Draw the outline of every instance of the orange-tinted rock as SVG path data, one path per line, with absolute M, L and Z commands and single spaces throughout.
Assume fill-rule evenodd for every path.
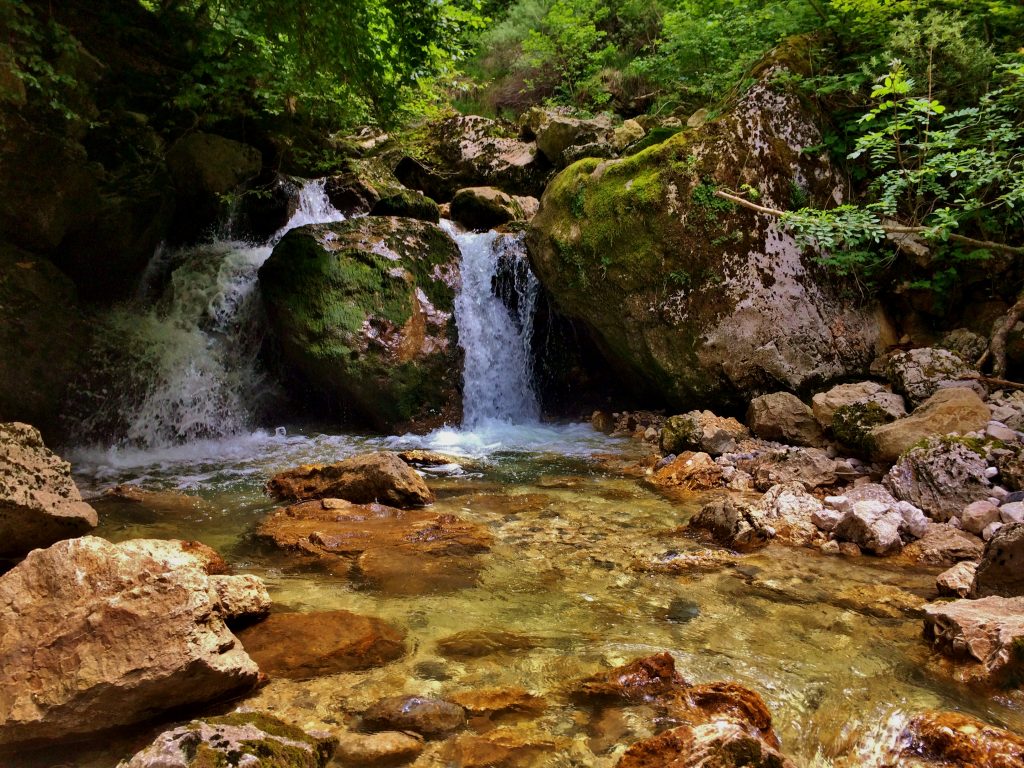
M 462 707 L 447 700 L 420 696 L 395 696 L 380 700 L 362 714 L 363 727 L 370 730 L 389 730 L 412 731 L 427 737 L 441 736 L 462 728 L 465 724 L 465 713 Z
M 537 766 L 550 765 L 551 754 L 559 746 L 555 741 L 528 733 L 516 728 L 499 728 L 484 734 L 462 734 L 446 745 L 442 753 L 447 765 L 457 768 L 530 768 Z
M 463 691 L 450 696 L 451 700 L 469 712 L 476 714 L 487 714 L 512 712 L 536 713 L 544 710 L 547 706 L 544 698 L 517 687 Z
M 437 651 L 448 658 L 461 659 L 468 659 L 515 651 L 528 650 L 536 647 L 536 641 L 529 637 L 511 632 L 492 630 L 467 630 L 439 640 L 437 644 Z
M 1020 768 L 1024 763 L 1024 739 L 1008 731 L 984 723 L 967 715 L 956 712 L 931 712 L 913 719 L 905 733 L 907 744 L 900 756 L 919 756 L 935 761 L 936 766 L 966 768 Z
M 632 745 L 617 764 L 617 768 L 717 768 L 796 768 L 793 763 L 752 731 L 734 722 L 719 720 L 692 727 L 681 726 Z
M 358 455 L 330 465 L 305 465 L 279 473 L 272 478 L 267 487 L 270 494 L 278 499 L 292 501 L 329 498 L 339 498 L 359 504 L 382 503 L 401 508 L 422 507 L 433 502 L 434 496 L 421 477 L 395 453 L 384 451 L 375 453 Z
M 778 740 L 772 729 L 772 718 L 767 706 L 759 694 L 738 684 L 730 682 L 715 682 L 690 687 L 669 706 L 669 713 L 679 719 L 691 724 L 717 720 L 727 720 L 743 725 L 748 725 L 756 731 L 757 735 L 772 747 L 779 747 Z
M 649 478 L 649 482 L 656 487 L 673 488 L 690 491 L 706 490 L 723 486 L 722 469 L 708 454 L 687 451 L 678 455 L 675 460 L 658 470 Z
M 682 574 L 718 571 L 737 562 L 739 557 L 731 552 L 719 549 L 713 550 L 705 549 L 689 552 L 672 552 L 654 560 L 634 562 L 633 569 L 643 572 Z
M 141 510 L 151 513 L 153 517 L 163 518 L 168 517 L 182 518 L 210 509 L 211 505 L 202 498 L 171 490 L 148 490 L 129 484 L 122 484 L 105 490 L 99 500 L 103 504 L 122 506 L 129 510 L 135 515 Z
M 403 632 L 381 620 L 341 610 L 315 613 L 274 613 L 264 621 L 240 631 L 238 636 L 247 653 L 256 661 L 262 671 L 272 676 L 301 679 L 381 666 L 402 656 L 406 650 Z
M 684 679 L 676 672 L 674 659 L 669 653 L 663 652 L 636 660 L 627 664 L 593 676 L 581 682 L 575 694 L 578 698 L 591 699 L 622 699 L 628 701 L 644 701 L 668 695 L 676 691 L 683 690 L 687 685 Z
M 364 552 L 359 556 L 354 573 L 365 583 L 384 594 L 393 595 L 418 595 L 448 592 L 472 587 L 477 584 L 483 565 L 479 558 L 453 555 L 442 552 L 391 550 L 384 548 L 374 548 Z
M 369 768 L 381 768 L 410 762 L 422 753 L 424 746 L 422 738 L 403 732 L 387 731 L 369 734 L 349 733 L 339 734 L 337 756 L 345 766 L 365 766 Z

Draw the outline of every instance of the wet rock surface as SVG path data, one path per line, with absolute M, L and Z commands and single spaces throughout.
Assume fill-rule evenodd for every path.
M 362 725 L 367 730 L 393 730 L 412 731 L 427 737 L 436 737 L 445 735 L 464 727 L 466 721 L 465 712 L 459 705 L 442 699 L 422 696 L 396 696 L 381 700 L 365 711 L 362 716 Z
M 380 503 L 401 509 L 425 506 L 433 502 L 434 496 L 421 477 L 397 454 L 389 451 L 358 455 L 330 465 L 307 465 L 277 474 L 268 482 L 268 492 L 276 498 L 288 501 L 300 501 L 329 498 L 341 499 L 358 504 Z
M 38 431 L 29 425 L 15 422 L 0 424 L 0 557 L 20 557 L 37 548 L 46 547 L 59 540 L 82 535 L 93 529 L 99 522 L 95 510 L 84 501 L 71 475 L 71 466 L 46 448 Z
M 0 605 L 3 615 L 11 619 L 0 636 L 0 736 L 0 749 L 27 742 L 56 741 L 145 720 L 174 707 L 206 703 L 255 686 L 260 671 L 224 622 L 266 612 L 270 599 L 259 578 L 207 575 L 208 548 L 190 548 L 181 542 L 137 540 L 116 545 L 93 536 L 59 542 L 46 550 L 37 550 L 0 579 Z
M 899 757 L 908 761 L 922 757 L 930 761 L 926 765 L 939 767 L 946 766 L 973 766 L 991 768 L 1016 768 L 1024 763 L 1024 739 L 1006 730 L 985 723 L 964 713 L 947 711 L 925 713 L 914 718 L 904 732 L 904 746 Z
M 948 603 L 936 603 L 925 606 L 925 637 L 935 649 L 956 663 L 952 670 L 955 677 L 960 680 L 998 686 L 1015 685 L 1019 682 L 1024 662 L 1018 651 L 1019 644 L 1024 642 L 1024 598 L 987 597 L 974 600 L 959 600 Z

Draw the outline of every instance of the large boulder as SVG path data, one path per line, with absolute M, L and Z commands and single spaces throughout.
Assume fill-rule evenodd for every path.
M 747 423 L 752 432 L 763 439 L 773 440 L 803 446 L 817 446 L 823 442 L 823 433 L 811 409 L 798 398 L 787 392 L 777 392 L 753 398 L 747 411 Z
M 568 150 L 598 145 L 610 145 L 614 138 L 614 128 L 611 118 L 606 115 L 590 118 L 577 118 L 557 110 L 534 107 L 523 116 L 521 132 L 524 138 L 531 138 L 535 140 L 538 148 L 551 163 L 558 167 L 564 167 L 572 155 Z M 609 146 L 609 155 L 613 148 Z
M 426 428 L 457 419 L 460 402 L 461 352 L 457 343 L 453 312 L 460 254 L 455 241 L 435 225 L 418 220 L 370 216 L 335 224 L 304 226 L 288 232 L 259 271 L 260 286 L 286 369 L 298 390 L 311 391 L 347 417 L 386 431 L 409 427 Z
M 98 525 L 97 514 L 91 506 L 83 501 L 71 475 L 71 466 L 47 449 L 38 431 L 29 425 L 20 423 L 0 423 L 0 558 L 14 558 L 22 556 L 34 549 L 47 547 L 57 541 L 83 535 Z
M 720 487 L 723 485 L 723 470 L 707 453 L 684 451 L 668 463 L 658 469 L 647 479 L 648 483 L 657 488 L 668 489 L 677 489 L 685 491 L 697 491 Z
M 336 498 L 359 504 L 380 503 L 399 508 L 422 507 L 434 502 L 434 496 L 420 475 L 395 452 L 383 451 L 357 455 L 330 465 L 305 465 L 278 473 L 268 482 L 268 491 L 276 498 L 289 501 L 303 501 L 313 499 Z
M 771 486 L 754 505 L 754 513 L 763 524 L 771 525 L 778 539 L 782 542 L 797 546 L 807 546 L 813 544 L 820 536 L 814 521 L 823 508 L 822 502 L 806 491 L 804 485 L 799 482 L 790 482 Z
M 872 402 L 877 404 L 894 419 L 900 418 L 906 415 L 905 405 L 902 397 L 876 382 L 866 381 L 857 383 L 841 384 L 826 391 L 815 394 L 812 399 L 812 408 L 814 416 L 824 429 L 832 427 L 833 416 L 837 409 L 841 407 Z
M 924 445 L 908 451 L 890 470 L 883 481 L 885 486 L 897 499 L 907 501 L 923 510 L 932 519 L 942 522 L 959 517 L 966 506 L 972 502 L 988 498 L 991 494 L 992 488 L 987 471 L 987 461 L 972 444 L 953 438 L 933 438 Z
M 806 249 L 777 221 L 717 198 L 716 190 L 755 186 L 763 206 L 788 208 L 796 187 L 812 206 L 828 207 L 842 200 L 843 181 L 822 154 L 802 151 L 822 141 L 814 116 L 803 107 L 797 94 L 777 78 L 788 66 L 781 55 L 761 69 L 758 80 L 734 106 L 716 120 L 621 160 L 585 159 L 565 169 L 549 185 L 527 235 L 529 253 L 539 279 L 565 314 L 585 324 L 623 382 L 658 396 L 674 408 L 704 407 L 738 410 L 753 396 L 780 390 L 800 391 L 818 382 L 865 373 L 882 337 L 883 323 L 874 306 L 842 297 L 842 285 L 821 279 L 816 255 Z
M 971 596 L 976 597 L 998 596 L 1007 597 L 1024 597 L 1024 523 L 1018 523 L 1000 528 L 986 544 L 983 556 L 977 568 L 971 590 Z
M 421 161 L 408 157 L 402 158 L 393 170 L 397 178 L 408 187 L 419 190 L 439 201 L 449 201 L 458 189 L 476 186 L 492 186 L 513 194 L 537 196 L 542 192 L 550 174 L 551 165 L 539 151 L 535 143 L 523 141 L 516 137 L 514 128 L 501 122 L 474 115 L 466 116 L 458 115 L 445 119 L 430 128 L 424 157 L 431 159 Z
M 977 372 L 958 355 L 948 350 L 936 348 L 920 348 L 907 351 L 895 353 L 886 364 L 886 373 L 896 391 L 906 396 L 914 408 L 922 403 L 941 389 L 949 387 L 965 387 L 977 378 Z
M 956 663 L 954 674 L 961 680 L 998 685 L 1018 685 L 1024 673 L 1024 661 L 1019 650 L 1024 642 L 1024 597 L 1006 598 L 994 596 L 977 599 L 965 599 L 948 602 L 933 603 L 925 606 L 924 636 L 936 650 Z
M 527 221 L 536 213 L 539 203 L 535 198 L 523 197 L 508 194 L 493 187 L 470 187 L 461 189 L 456 193 L 451 203 L 451 219 L 470 229 L 485 231 L 513 221 Z
M 989 420 L 989 408 L 973 390 L 961 387 L 939 389 L 926 400 L 909 416 L 873 428 L 868 431 L 867 443 L 873 457 L 880 461 L 895 461 L 906 451 L 923 440 L 952 433 L 966 433 L 984 429 Z
M 256 768 L 325 768 L 335 750 L 337 740 L 320 734 L 310 734 L 273 716 L 256 712 L 238 712 L 223 716 L 194 721 L 161 733 L 150 745 L 119 765 L 118 768 L 205 768 L 234 765 Z
M 75 289 L 70 280 L 50 262 L 0 242 L 0 421 L 21 421 L 33 424 L 50 433 L 57 429 L 61 403 L 69 384 L 83 363 L 84 352 L 88 345 L 88 334 L 79 307 Z
M 206 703 L 253 687 L 260 673 L 225 622 L 267 612 L 271 600 L 260 580 L 252 576 L 210 575 L 211 550 L 185 542 L 136 540 L 115 545 L 97 537 L 82 537 L 31 552 L 26 559 L 0 579 L 0 612 L 5 618 L 0 638 L 0 751 L 29 743 L 54 742 L 146 720 L 176 707 Z
M 686 450 L 702 451 L 714 456 L 735 451 L 738 447 L 738 442 L 751 436 L 748 429 L 736 419 L 719 417 L 710 411 L 696 411 L 669 417 L 666 421 L 660 435 L 660 448 L 667 454 L 676 454 Z
M 747 472 L 753 477 L 755 486 L 758 490 L 765 491 L 776 485 L 798 482 L 808 489 L 831 485 L 838 481 L 838 464 L 824 450 L 817 448 L 790 448 L 783 450 L 762 452 L 749 459 L 744 459 L 738 462 L 739 468 Z

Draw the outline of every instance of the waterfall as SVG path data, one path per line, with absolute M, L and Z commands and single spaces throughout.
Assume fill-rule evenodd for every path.
M 100 320 L 92 356 L 93 369 L 79 388 L 70 416 L 74 433 L 104 438 L 121 445 L 151 448 L 200 439 L 230 436 L 251 429 L 258 413 L 278 395 L 258 362 L 265 329 L 257 293 L 257 271 L 288 230 L 304 225 L 344 220 L 327 199 L 324 179 L 306 182 L 299 192 L 297 209 L 286 225 L 265 244 L 254 244 L 224 239 L 174 252 L 159 249 L 142 277 L 136 301 L 113 310 Z
M 538 283 L 528 265 L 522 236 L 495 233 L 461 233 L 446 221 L 445 228 L 456 239 L 461 251 L 461 287 L 455 301 L 455 313 L 460 342 L 465 354 L 463 404 L 465 428 L 474 429 L 493 422 L 512 424 L 529 424 L 539 421 L 540 408 L 533 382 L 531 342 Z

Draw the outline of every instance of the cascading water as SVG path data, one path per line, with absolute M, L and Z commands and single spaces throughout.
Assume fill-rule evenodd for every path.
M 93 436 L 101 435 L 120 445 L 151 448 L 195 440 L 236 435 L 251 428 L 254 417 L 276 394 L 258 361 L 264 328 L 257 293 L 257 272 L 276 244 L 289 229 L 308 224 L 338 221 L 346 218 L 329 203 L 322 179 L 307 182 L 298 192 L 298 207 L 286 225 L 265 244 L 255 245 L 235 240 L 222 240 L 176 252 L 159 250 L 143 276 L 136 302 L 113 310 L 102 322 L 93 356 L 96 366 L 81 390 L 81 398 L 72 417 L 76 433 Z
M 461 287 L 455 301 L 455 313 L 461 345 L 465 353 L 463 407 L 464 412 L 463 427 L 472 430 L 493 422 L 512 424 L 531 424 L 539 421 L 540 409 L 534 386 L 531 345 L 538 284 L 526 261 L 522 236 L 495 233 L 462 233 L 446 222 L 446 227 L 459 244 L 461 251 Z M 499 288 L 500 281 L 512 289 L 504 301 Z

